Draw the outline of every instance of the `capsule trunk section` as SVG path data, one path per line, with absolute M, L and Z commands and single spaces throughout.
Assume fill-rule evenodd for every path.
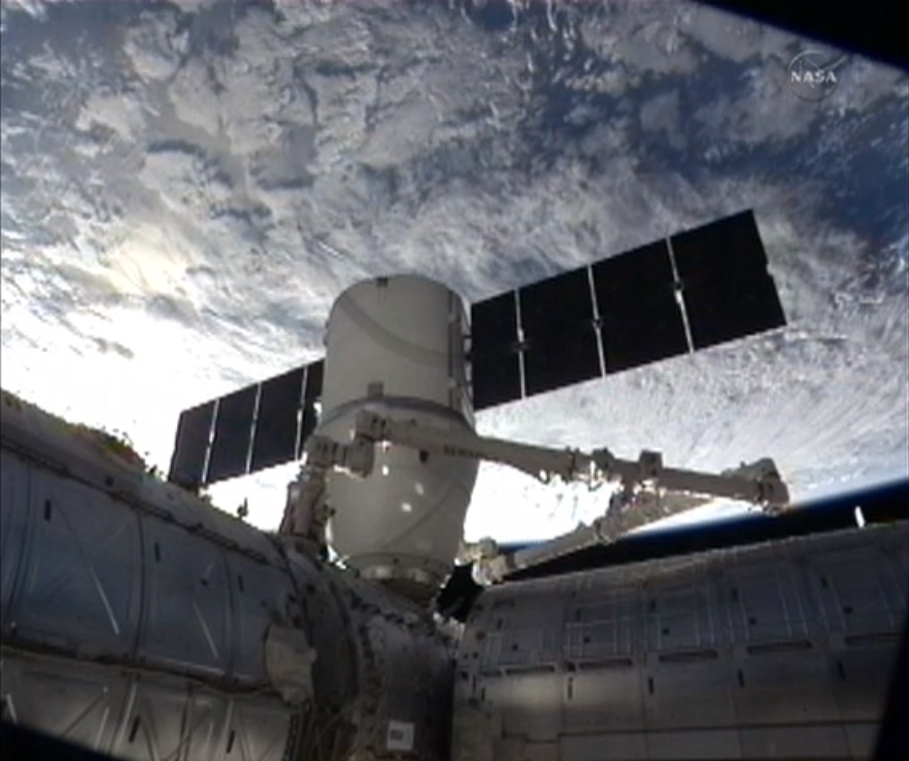
M 3 718 L 121 758 L 199 760 L 246 758 L 264 761 L 379 758 L 438 759 L 448 756 L 452 643 L 441 634 L 426 611 L 384 589 L 343 574 L 317 560 L 285 548 L 277 538 L 261 533 L 175 486 L 150 477 L 76 435 L 66 424 L 4 393 L 2 408 L 1 539 Z

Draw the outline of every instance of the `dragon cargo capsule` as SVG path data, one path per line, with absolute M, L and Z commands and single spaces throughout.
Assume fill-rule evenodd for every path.
M 327 323 L 324 389 L 318 433 L 342 442 L 350 440 L 357 412 L 368 408 L 394 420 L 411 421 L 441 430 L 474 429 L 466 372 L 465 340 L 469 330 L 467 313 L 460 297 L 444 285 L 423 277 L 404 275 L 363 281 L 347 289 L 334 303 Z M 360 480 L 341 475 L 330 476 L 328 495 L 334 514 L 328 526 L 328 542 L 349 566 L 358 569 L 364 578 L 381 580 L 419 597 L 419 588 L 434 591 L 449 572 L 457 550 L 478 467 L 474 460 L 422 453 L 404 448 L 379 449 L 372 475 Z

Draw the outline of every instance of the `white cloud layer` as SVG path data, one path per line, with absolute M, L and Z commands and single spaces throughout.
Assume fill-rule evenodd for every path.
M 762 456 L 774 456 L 798 499 L 904 476 L 909 472 L 909 286 L 907 282 L 907 86 L 904 74 L 855 58 L 844 64 L 836 92 L 818 103 L 796 98 L 787 77 L 787 61 L 811 43 L 697 6 L 658 3 L 515 3 L 516 23 L 466 12 L 459 3 L 119 3 L 19 1 L 2 3 L 2 385 L 47 408 L 84 422 L 127 431 L 149 458 L 166 469 L 180 409 L 321 355 L 321 327 L 336 294 L 363 277 L 413 271 L 442 280 L 472 301 L 748 207 L 755 208 L 790 328 L 483 413 L 481 432 L 555 446 L 607 447 L 627 458 L 645 448 L 662 450 L 668 465 L 719 470 Z M 467 524 L 468 537 L 540 538 L 601 512 L 603 499 L 578 487 L 544 487 L 500 468 L 484 465 Z M 288 468 L 216 488 L 216 500 L 229 509 L 250 495 L 253 523 L 273 528 L 280 514 Z

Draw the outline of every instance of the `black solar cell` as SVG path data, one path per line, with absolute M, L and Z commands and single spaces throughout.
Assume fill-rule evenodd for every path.
M 683 283 L 712 277 L 718 273 L 728 276 L 732 275 L 751 276 L 766 274 L 768 261 L 759 234 L 754 216 L 751 211 L 745 211 L 675 235 L 670 238 L 676 269 Z
M 643 365 L 688 352 L 682 309 L 675 295 L 674 276 L 667 241 L 658 242 L 592 264 L 594 286 L 602 327 L 602 336 L 607 374 Z
M 786 324 L 780 301 L 772 278 L 768 275 L 756 278 L 717 278 L 715 282 L 685 286 L 686 308 L 695 350 L 701 349 L 782 326 Z
M 174 452 L 170 468 L 169 480 L 188 488 L 195 489 L 203 483 L 206 454 L 208 449 L 210 431 L 215 405 L 213 400 L 182 412 L 179 419 Z
M 784 325 L 785 318 L 775 285 L 767 270 L 768 262 L 752 212 L 748 211 L 672 237 L 671 242 L 676 267 L 683 289 L 686 310 L 694 348 L 701 349 Z
M 237 391 L 220 399 L 217 408 L 214 433 L 206 482 L 211 483 L 246 473 L 251 440 L 251 430 L 258 385 L 256 384 Z
M 474 409 L 478 410 L 522 398 L 518 349 L 516 294 L 512 291 L 472 305 L 471 310 L 471 353 L 473 399 Z
M 555 389 L 601 376 L 601 372 L 589 275 L 586 267 L 538 282 L 521 289 L 518 295 L 522 328 L 526 349 L 524 355 L 525 391 L 527 396 Z
M 305 368 L 300 367 L 262 382 L 256 421 L 250 470 L 254 472 L 295 459 L 298 435 L 299 413 L 302 405 Z

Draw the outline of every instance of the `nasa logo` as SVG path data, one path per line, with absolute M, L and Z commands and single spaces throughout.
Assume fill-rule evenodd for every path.
M 818 101 L 828 97 L 834 92 L 838 85 L 838 79 L 835 70 L 845 61 L 845 55 L 831 61 L 829 56 L 815 50 L 805 50 L 796 55 L 790 62 L 788 66 L 789 78 L 794 94 L 802 100 Z

